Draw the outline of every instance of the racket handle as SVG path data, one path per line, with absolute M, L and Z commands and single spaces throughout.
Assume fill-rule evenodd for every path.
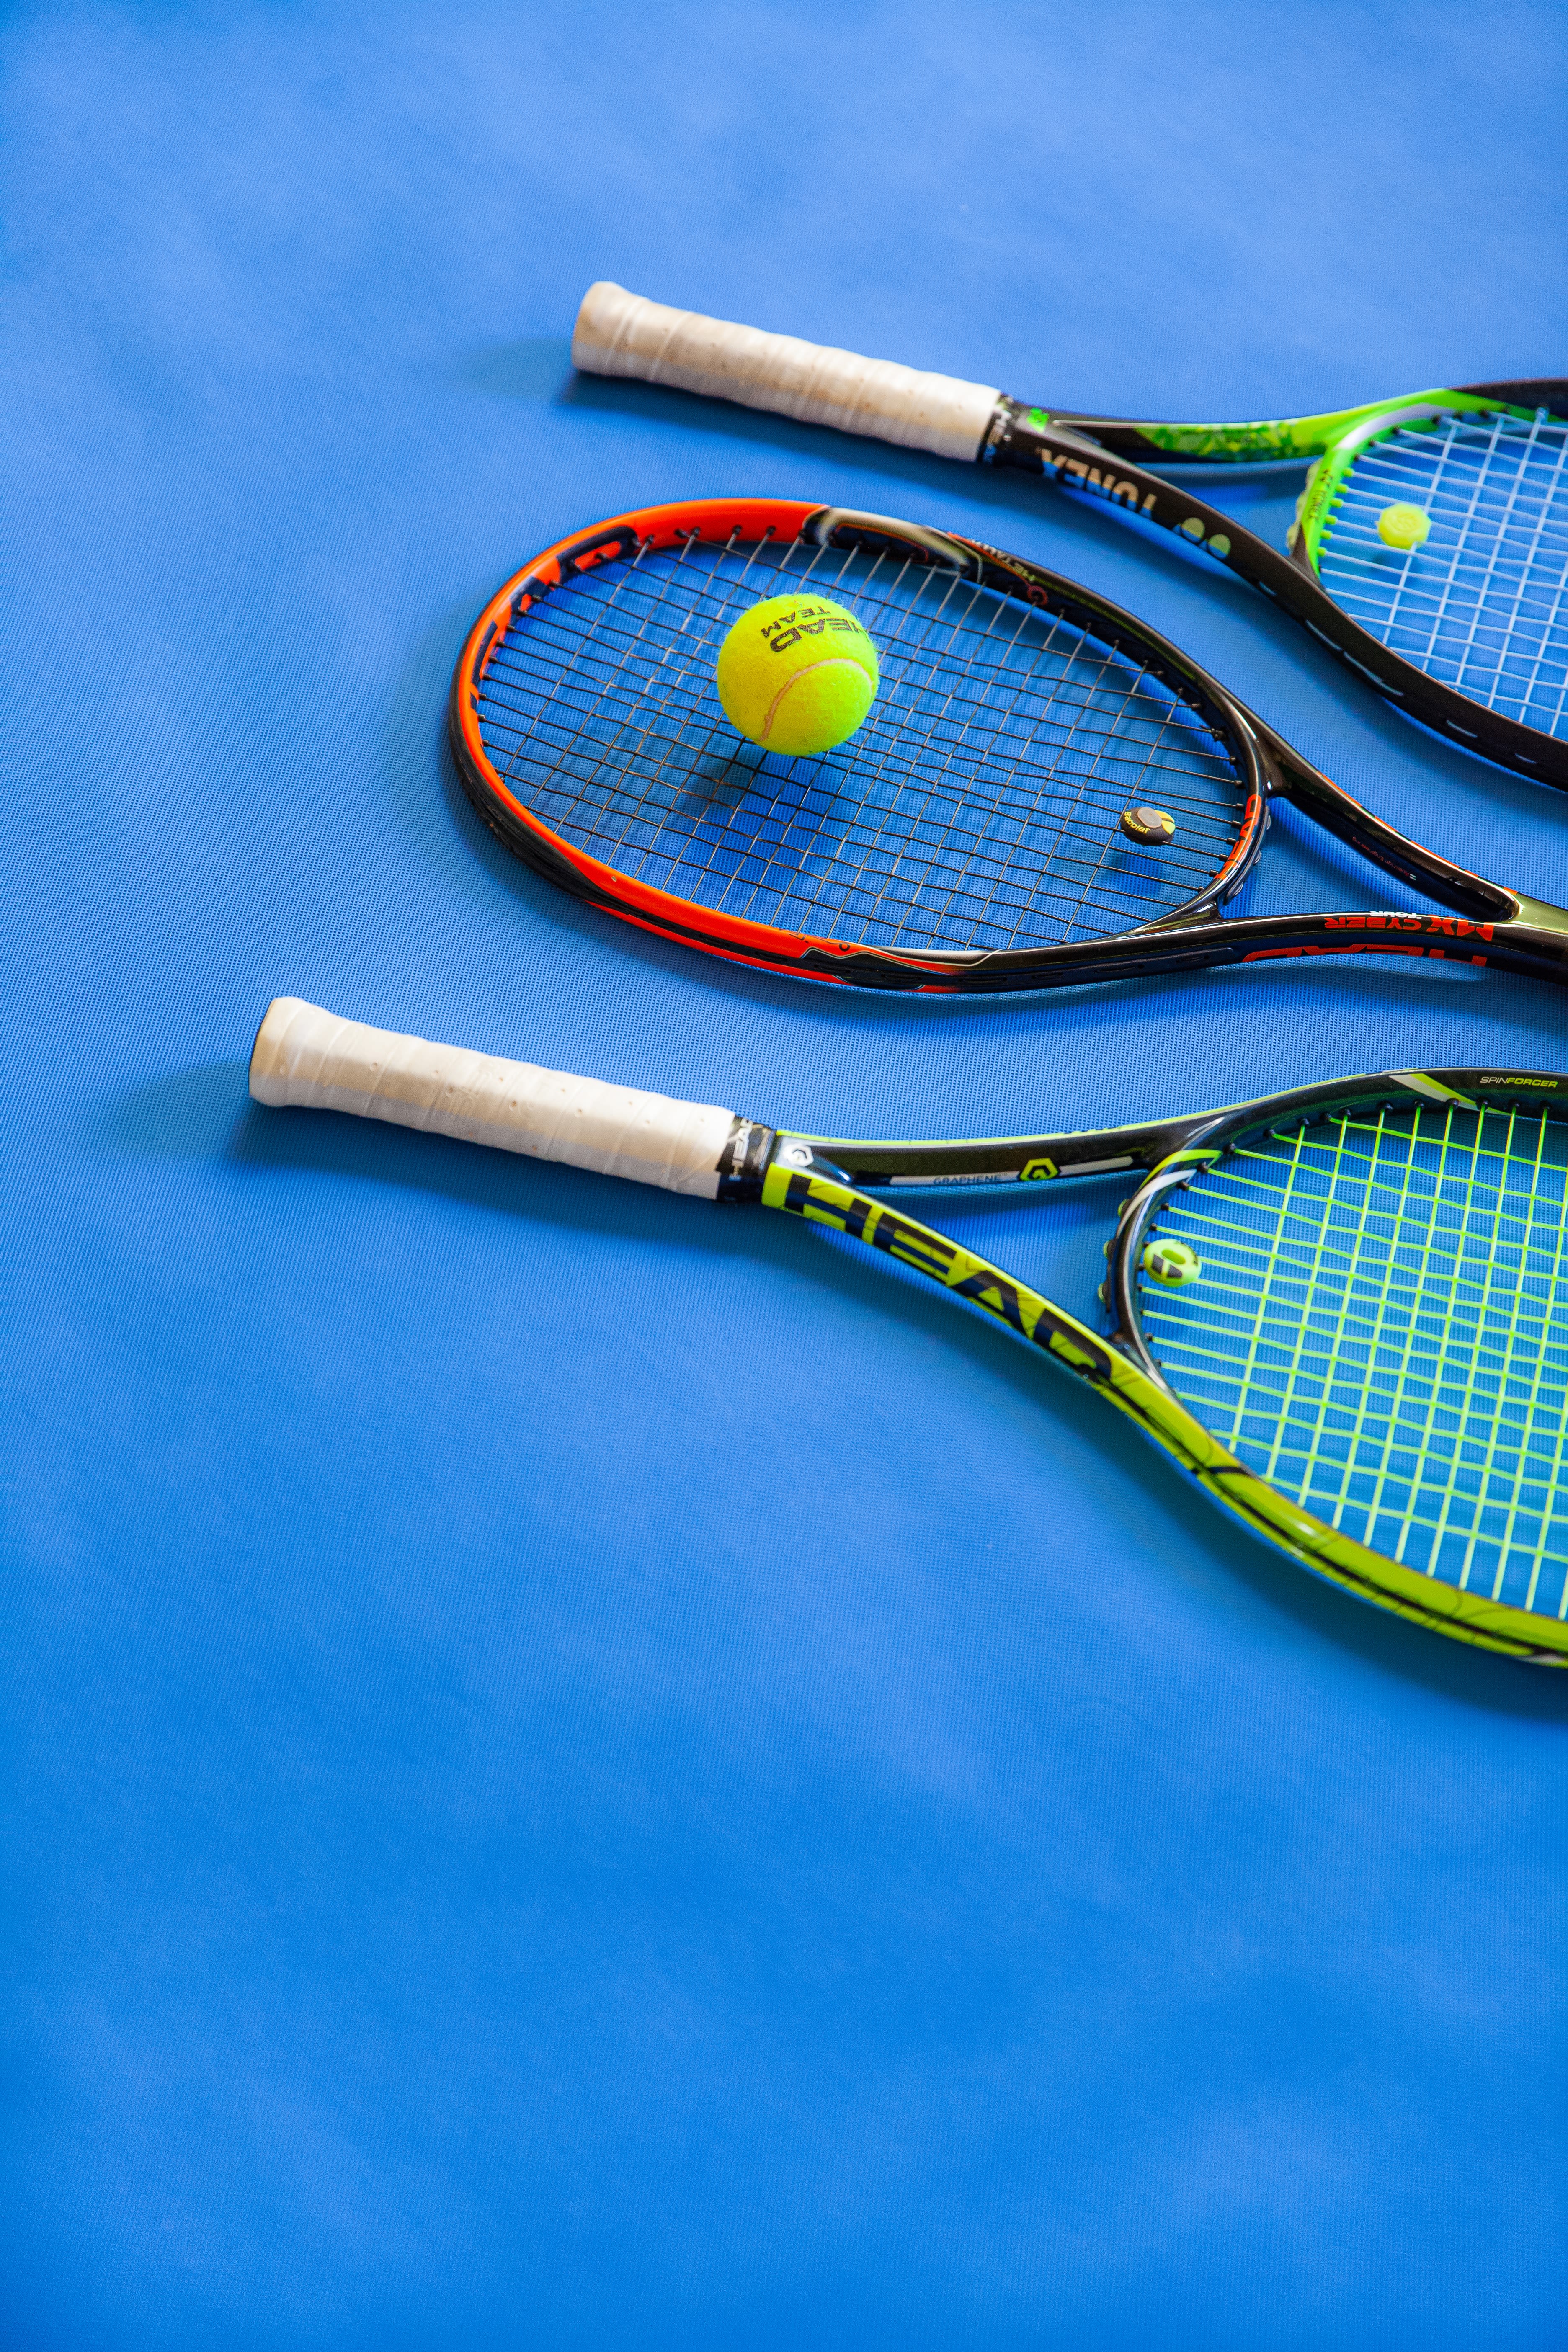
M 578 314 L 571 350 L 577 369 L 604 375 L 632 377 L 736 403 L 957 459 L 975 461 L 1003 396 L 998 391 L 951 378 L 671 309 L 603 280 L 589 288 Z
M 717 1196 L 719 1160 L 736 1123 L 731 1112 L 388 1032 L 340 1018 L 300 1000 L 284 997 L 271 1003 L 256 1039 L 249 1069 L 249 1094 L 264 1105 L 327 1108 L 368 1117 L 710 1199 Z

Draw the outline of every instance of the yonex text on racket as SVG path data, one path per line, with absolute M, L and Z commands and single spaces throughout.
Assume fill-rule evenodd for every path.
M 1568 1651 L 1568 1079 L 1537 1073 L 1398 1071 L 1296 1091 L 1225 1110 L 1094 1133 L 936 1143 L 856 1142 L 781 1131 L 731 1113 L 370 1028 L 285 997 L 269 1007 L 252 1052 L 250 1091 L 262 1103 L 346 1110 L 710 1199 L 763 1203 L 871 1245 L 971 1302 L 1078 1376 L 1140 1427 L 1239 1520 L 1298 1561 L 1369 1601 L 1479 1646 L 1561 1666 Z M 1107 1244 L 1109 1334 L 889 1202 L 894 1189 L 1052 1180 L 1124 1170 L 1143 1172 Z
M 1017 990 L 1249 961 L 1373 952 L 1458 961 L 1561 982 L 1568 975 L 1568 912 L 1475 875 L 1405 838 L 1331 782 L 1178 648 L 1103 597 L 1024 560 L 918 524 L 788 500 L 741 498 L 685 500 L 619 515 L 537 554 L 488 603 L 461 649 L 448 709 L 453 746 L 469 797 L 507 845 L 562 887 L 662 936 L 751 963 L 859 985 L 936 992 Z M 728 629 L 757 599 L 823 593 L 853 611 L 878 647 L 881 688 L 859 732 L 821 758 L 784 759 L 736 735 L 716 698 L 713 665 Z M 1272 798 L 1282 797 L 1375 864 L 1449 910 L 1220 917 L 1260 851 Z
M 1538 779 L 1568 789 L 1568 380 L 1531 380 L 1426 391 L 1333 414 L 1253 424 L 1196 425 L 1127 420 L 1034 407 L 984 386 L 670 309 L 604 281 L 589 289 L 576 321 L 572 354 L 580 370 L 651 381 L 957 458 L 1022 467 L 1181 535 L 1280 604 L 1409 716 L 1469 750 Z M 1239 522 L 1139 464 L 1252 464 L 1294 458 L 1316 460 L 1286 557 Z

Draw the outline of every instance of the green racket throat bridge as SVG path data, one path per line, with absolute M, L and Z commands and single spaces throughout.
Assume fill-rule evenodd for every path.
M 1191 464 L 1266 465 L 1315 460 L 1365 425 L 1380 430 L 1387 419 L 1413 407 L 1486 414 L 1498 404 L 1481 394 L 1438 390 L 1313 416 L 1225 424 L 1134 422 L 1029 409 L 1028 421 L 1044 428 L 1055 424 L 1068 425 L 1124 454 Z

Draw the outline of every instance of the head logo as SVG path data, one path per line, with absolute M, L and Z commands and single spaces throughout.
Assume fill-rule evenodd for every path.
M 1048 1158 L 1038 1158 L 1027 1161 L 1019 1171 L 1019 1181 L 1044 1181 L 1054 1178 L 1058 1174 L 1058 1165 Z
M 764 624 L 762 634 L 768 651 L 777 654 L 794 646 L 805 637 L 822 635 L 826 631 L 854 639 L 866 639 L 866 631 L 853 617 L 828 605 L 806 602 Z

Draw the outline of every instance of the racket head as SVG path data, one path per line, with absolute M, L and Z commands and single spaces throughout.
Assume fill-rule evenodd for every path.
M 678 501 L 615 517 L 546 549 L 498 590 L 471 629 L 454 672 L 448 727 L 464 788 L 504 843 L 560 886 L 660 935 L 750 963 L 857 984 L 925 990 L 1026 987 L 1043 953 L 1213 914 L 1243 880 L 1263 838 L 1266 782 L 1252 732 L 1202 668 L 1115 606 L 1039 568 L 922 526 L 790 500 L 737 497 Z M 876 640 L 883 683 L 868 719 L 847 742 L 820 758 L 786 760 L 739 737 L 721 709 L 712 678 L 720 644 L 742 612 L 798 586 L 850 606 Z M 1173 816 L 1173 838 L 1153 840 L 1122 815 L 1152 809 Z
M 1568 1664 L 1568 1079 L 1542 1073 L 1394 1073 L 1222 1115 L 1193 1131 L 1122 1210 L 1107 1289 L 1121 1344 L 1251 1473 L 1310 1517 L 1321 1538 L 1300 1556 L 1359 1590 L 1509 1652 Z
M 1496 755 L 1511 748 L 1510 764 L 1560 766 L 1548 747 L 1568 745 L 1568 417 L 1469 395 L 1425 394 L 1351 425 L 1319 462 L 1304 496 L 1294 542 L 1297 557 L 1358 627 L 1438 688 L 1502 726 L 1496 744 L 1470 728 L 1470 742 Z M 1463 711 L 1455 710 L 1447 724 L 1464 735 Z M 1532 755 L 1528 738 L 1543 739 Z

